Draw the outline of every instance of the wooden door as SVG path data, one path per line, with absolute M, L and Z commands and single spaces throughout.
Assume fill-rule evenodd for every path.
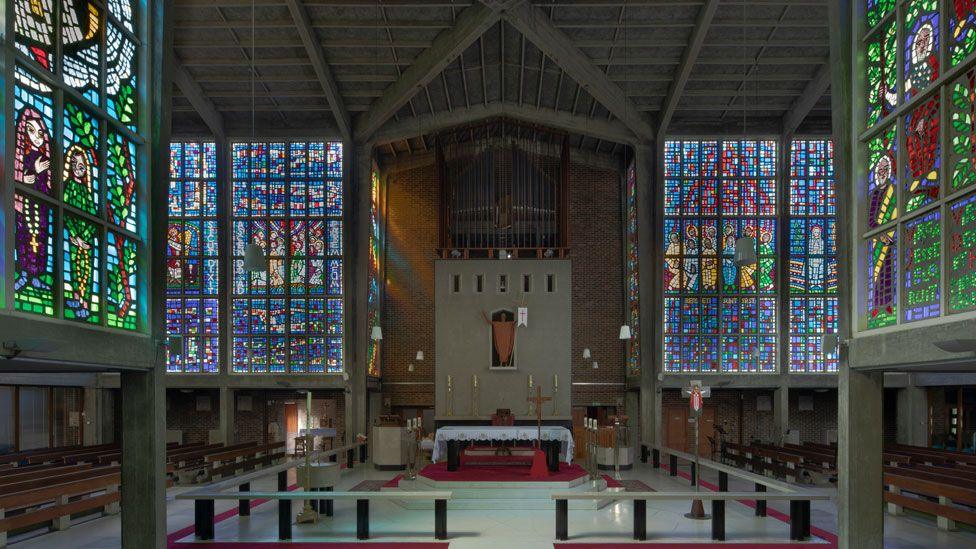
M 700 430 L 699 456 L 703 457 L 710 458 L 712 453 L 712 446 L 709 439 L 715 440 L 715 432 L 714 428 L 715 422 L 715 408 L 704 407 L 702 410 Z M 689 440 L 693 441 L 694 433 L 694 424 L 688 424 L 689 434 Z
M 298 432 L 298 419 L 297 404 L 293 402 L 285 403 L 284 409 L 286 433 L 293 434 Z
M 667 447 L 680 451 L 687 451 L 687 443 L 688 439 L 687 432 L 688 427 L 687 416 L 688 411 L 687 407 L 681 406 L 665 407 L 665 443 Z

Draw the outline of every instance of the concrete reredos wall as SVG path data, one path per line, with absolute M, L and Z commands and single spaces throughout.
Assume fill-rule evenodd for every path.
M 454 379 L 454 416 L 471 415 L 471 375 L 477 374 L 479 381 L 479 414 L 485 416 L 500 408 L 510 408 L 515 415 L 523 415 L 527 407 L 527 378 L 530 373 L 545 397 L 553 395 L 553 375 L 558 375 L 559 391 L 556 397 L 558 416 L 570 415 L 572 303 L 571 260 L 437 260 L 435 264 L 435 388 L 436 416 L 444 416 L 447 410 L 446 384 L 448 374 Z M 491 329 L 482 316 L 501 309 L 516 311 L 520 305 L 528 308 L 528 325 L 517 328 L 514 356 L 515 367 L 510 370 L 491 369 Z M 500 275 L 507 275 L 507 292 L 501 293 L 498 288 Z M 531 276 L 531 292 L 523 292 L 523 275 Z M 554 275 L 555 287 L 553 292 L 547 292 L 546 281 L 548 275 Z M 483 292 L 476 292 L 475 282 L 477 275 L 483 276 Z M 460 276 L 460 292 L 453 292 L 453 276 Z M 547 402 L 543 409 L 546 417 L 552 414 L 552 402 Z

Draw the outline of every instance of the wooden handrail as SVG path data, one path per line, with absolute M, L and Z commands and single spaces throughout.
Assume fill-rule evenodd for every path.
M 601 499 L 626 500 L 664 500 L 668 501 L 679 500 L 755 500 L 755 499 L 784 501 L 788 500 L 805 501 L 825 501 L 831 499 L 830 495 L 801 492 L 783 493 L 757 492 L 615 492 L 605 492 L 551 492 L 551 499 L 576 500 Z M 394 494 L 398 492 L 389 492 Z
M 767 478 L 768 477 L 745 471 L 736 467 L 723 464 L 701 456 L 698 460 L 701 466 L 739 478 L 755 484 L 759 484 L 780 492 L 787 493 L 792 493 L 796 492 L 795 488 L 788 484 Z M 690 462 L 694 462 L 697 458 L 692 454 L 671 449 L 671 448 L 658 446 L 641 441 L 641 445 L 653 449 L 657 449 L 661 454 L 672 455 Z
M 384 492 L 343 492 L 331 491 L 326 493 L 320 492 L 308 492 L 301 490 L 291 491 L 246 492 L 247 499 L 299 500 L 320 499 L 341 500 L 449 500 L 453 498 L 453 491 L 406 491 Z M 207 491 L 195 491 L 176 495 L 176 499 L 185 500 L 239 500 L 243 495 L 239 492 Z

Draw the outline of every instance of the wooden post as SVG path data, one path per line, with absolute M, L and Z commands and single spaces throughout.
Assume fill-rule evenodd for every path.
M 287 470 L 282 470 L 277 475 L 277 487 L 278 491 L 287 491 L 288 486 L 287 483 Z
M 634 499 L 634 515 L 633 538 L 635 540 L 642 541 L 646 540 L 646 500 Z
M 238 510 L 239 516 L 250 516 L 250 500 L 246 499 L 239 499 L 239 508 Z M 239 492 L 245 493 L 250 491 L 250 483 L 244 483 L 239 486 Z
M 725 541 L 725 501 L 720 499 L 712 499 L 712 539 L 718 541 Z
M 721 471 L 719 473 L 719 483 L 718 492 L 728 492 L 728 473 Z
M 437 499 L 435 502 L 435 539 L 442 540 L 447 539 L 447 500 Z
M 195 520 L 194 524 L 196 537 L 202 540 L 209 540 L 214 538 L 214 500 L 195 500 L 194 506 L 195 508 Z
M 656 469 L 660 468 L 660 451 L 656 448 L 652 448 L 652 466 Z
M 669 455 L 669 476 L 677 476 L 677 456 L 673 455 Z
M 560 541 L 564 541 L 568 539 L 568 500 L 562 499 L 556 499 L 556 539 Z
M 765 499 L 757 499 L 756 502 L 755 515 L 761 517 L 767 517 L 767 503 Z M 765 492 L 768 490 L 764 484 L 756 483 L 755 486 L 755 492 Z
M 364 540 L 369 538 L 369 499 L 359 499 L 357 502 L 357 539 Z
M 288 540 L 292 538 L 292 532 L 291 527 L 292 523 L 291 500 L 283 498 L 278 500 L 279 538 L 281 540 Z

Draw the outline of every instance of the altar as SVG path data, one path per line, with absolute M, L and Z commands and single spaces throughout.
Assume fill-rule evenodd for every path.
M 559 453 L 561 462 L 571 463 L 574 449 L 574 443 L 571 431 L 565 427 L 555 426 L 543 426 L 540 433 L 539 427 L 535 426 L 448 426 L 437 429 L 435 435 L 432 461 L 437 462 L 448 457 L 449 442 L 488 442 L 494 440 L 507 440 L 533 442 L 541 435 L 541 440 L 545 442 L 552 441 L 558 441 L 560 445 Z

